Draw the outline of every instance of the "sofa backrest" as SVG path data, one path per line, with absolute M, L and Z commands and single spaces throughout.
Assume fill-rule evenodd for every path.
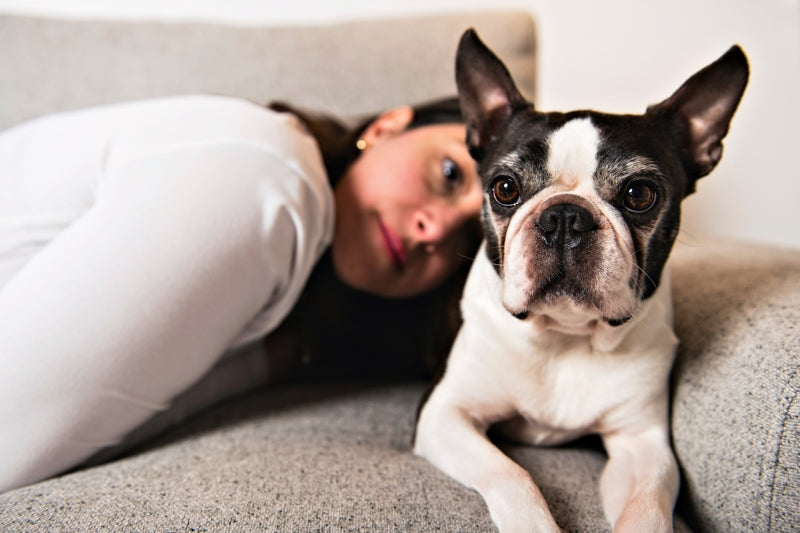
M 394 105 L 409 104 L 455 93 L 454 56 L 460 33 L 472 26 L 507 64 L 523 92 L 532 99 L 535 95 L 536 47 L 535 28 L 531 14 L 519 11 L 487 11 L 381 20 L 356 21 L 314 26 L 236 26 L 201 23 L 167 23 L 133 21 L 64 20 L 7 15 L 0 18 L 0 130 L 45 113 L 133 99 L 191 93 L 210 93 L 244 97 L 262 103 L 280 99 L 302 107 L 348 116 L 375 112 Z

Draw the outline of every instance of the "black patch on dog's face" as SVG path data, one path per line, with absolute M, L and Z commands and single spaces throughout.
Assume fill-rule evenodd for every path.
M 648 298 L 657 289 L 664 265 L 678 233 L 681 212 L 680 203 L 688 193 L 688 178 L 683 167 L 673 138 L 664 134 L 664 127 L 656 118 L 644 116 L 626 116 L 592 113 L 592 121 L 600 132 L 601 142 L 598 152 L 598 170 L 595 176 L 595 182 L 601 197 L 615 207 L 625 220 L 634 244 L 635 258 L 639 271 L 637 283 L 638 293 L 642 299 Z M 656 205 L 640 214 L 627 209 L 624 202 L 624 195 L 629 184 L 643 182 L 654 188 L 656 195 Z
M 493 265 L 500 271 L 507 227 L 512 215 L 520 205 L 548 186 L 551 181 L 546 169 L 547 149 L 547 138 L 554 128 L 553 122 L 564 123 L 553 114 L 536 113 L 533 109 L 513 115 L 507 125 L 506 134 L 499 137 L 496 143 L 493 143 L 478 161 L 478 173 L 482 180 L 484 191 L 484 201 L 482 217 L 487 243 L 486 250 Z M 492 200 L 492 187 L 495 182 L 503 177 L 508 177 L 514 180 L 519 189 L 520 199 L 516 205 L 505 207 Z

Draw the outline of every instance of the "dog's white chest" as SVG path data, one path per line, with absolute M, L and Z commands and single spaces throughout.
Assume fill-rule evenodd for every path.
M 647 314 L 649 325 L 647 332 L 635 327 L 628 328 L 623 340 L 612 350 L 600 350 L 590 336 L 578 336 L 549 331 L 538 331 L 530 322 L 516 319 L 505 310 L 497 297 L 500 281 L 487 260 L 484 265 L 476 264 L 466 287 L 462 307 L 465 321 L 452 351 L 441 387 L 488 424 L 506 420 L 504 427 L 516 437 L 535 444 L 552 444 L 572 439 L 582 434 L 602 432 L 624 425 L 664 391 L 675 343 L 668 317 L 658 315 L 659 306 Z
M 626 379 L 620 371 L 615 371 L 612 356 L 596 353 L 587 341 L 561 338 L 553 338 L 553 345 L 529 345 L 523 351 L 520 346 L 486 346 L 486 351 L 472 351 L 464 357 L 464 366 L 458 371 L 471 374 L 485 384 L 487 389 L 477 384 L 471 393 L 486 401 L 488 420 L 492 422 L 509 419 L 506 429 L 513 428 L 516 437 L 535 444 L 553 444 L 572 439 L 580 435 L 600 431 L 606 415 L 627 393 L 623 391 Z M 466 341 L 472 335 L 465 329 Z M 453 364 L 453 370 L 459 369 L 461 365 Z M 494 389 L 494 394 L 488 391 L 490 387 Z

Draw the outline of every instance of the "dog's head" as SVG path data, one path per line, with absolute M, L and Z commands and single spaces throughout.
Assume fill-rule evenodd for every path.
M 746 58 L 740 48 L 732 47 L 725 55 L 690 78 L 667 100 L 649 107 L 643 115 L 615 115 L 589 111 L 562 113 L 540 113 L 520 94 L 503 63 L 469 30 L 462 37 L 457 51 L 456 76 L 462 111 L 467 124 L 467 143 L 484 184 L 483 224 L 487 240 L 487 252 L 503 281 L 503 305 L 519 319 L 535 314 L 568 329 L 570 323 L 604 322 L 618 326 L 634 315 L 641 302 L 651 296 L 659 285 L 661 273 L 678 232 L 681 200 L 694 191 L 697 180 L 710 172 L 721 159 L 722 142 L 749 78 Z

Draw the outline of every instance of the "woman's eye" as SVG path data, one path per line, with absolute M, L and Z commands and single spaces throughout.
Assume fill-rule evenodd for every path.
M 656 189 L 646 181 L 638 180 L 629 183 L 625 190 L 623 198 L 623 203 L 626 209 L 634 213 L 643 213 L 651 209 L 656 202 L 657 198 L 657 194 Z
M 492 187 L 492 194 L 496 202 L 505 207 L 510 207 L 514 205 L 519 201 L 520 195 L 518 188 L 514 180 L 507 176 L 501 176 L 494 180 Z
M 455 187 L 461 184 L 463 177 L 460 167 L 451 158 L 444 158 L 442 166 L 442 173 L 449 186 Z

